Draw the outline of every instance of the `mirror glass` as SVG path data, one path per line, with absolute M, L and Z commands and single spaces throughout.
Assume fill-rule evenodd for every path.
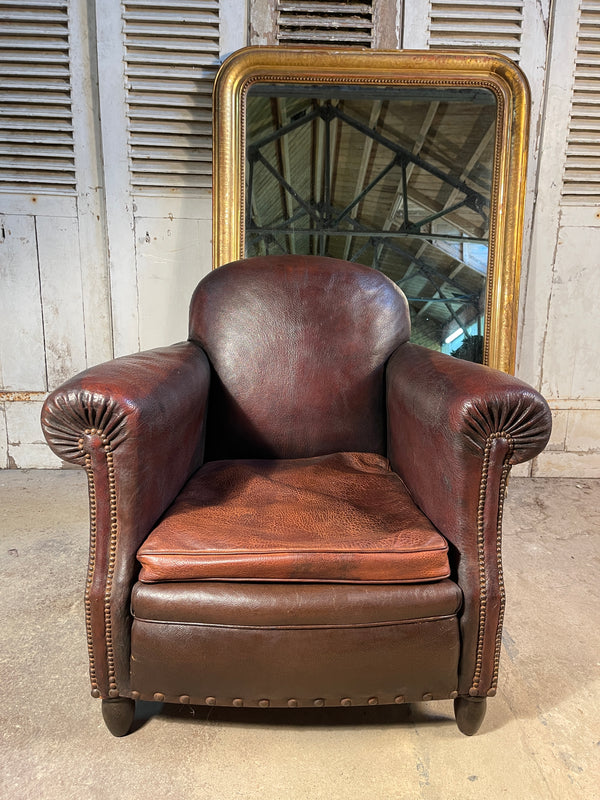
M 214 88 L 214 127 L 213 268 L 247 256 L 284 253 L 321 254 L 364 264 L 387 274 L 407 294 L 413 322 L 412 342 L 514 373 L 518 322 L 518 303 L 528 138 L 529 94 L 526 79 L 515 64 L 502 55 L 470 51 L 382 51 L 340 47 L 335 49 L 301 46 L 247 47 L 231 55 L 220 68 Z
M 245 256 L 284 253 L 317 254 L 361 263 L 380 270 L 400 286 L 408 298 L 412 321 L 412 341 L 471 361 L 483 362 L 491 201 L 497 108 L 496 95 L 488 88 L 375 87 L 261 82 L 251 85 L 246 98 L 245 141 Z

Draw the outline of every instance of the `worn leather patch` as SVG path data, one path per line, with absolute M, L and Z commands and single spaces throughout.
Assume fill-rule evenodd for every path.
M 248 580 L 404 583 L 438 580 L 449 576 L 446 541 L 414 504 L 402 480 L 392 471 L 386 458 L 374 453 L 339 453 L 311 458 L 286 460 L 238 460 L 209 462 L 197 472 L 138 551 L 142 581 Z

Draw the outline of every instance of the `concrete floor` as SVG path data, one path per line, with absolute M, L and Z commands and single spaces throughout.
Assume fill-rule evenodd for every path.
M 72 800 L 159 798 L 272 799 L 319 798 L 353 800 L 507 798 L 511 800 L 600 798 L 599 645 L 600 567 L 598 541 L 600 514 L 600 481 L 514 478 L 510 485 L 505 524 L 505 568 L 508 599 L 499 694 L 488 703 L 488 715 L 478 736 L 462 737 L 453 720 L 451 701 L 387 708 L 280 711 L 207 709 L 146 704 L 135 733 L 120 741 L 109 735 L 101 719 L 100 703 L 89 696 L 82 604 L 82 593 L 87 554 L 87 506 L 84 474 L 78 471 L 0 471 L 0 593 L 2 614 L 0 664 L 1 708 L 0 797 Z

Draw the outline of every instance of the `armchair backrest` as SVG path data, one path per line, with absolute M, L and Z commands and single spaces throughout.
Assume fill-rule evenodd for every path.
M 394 283 L 374 269 L 325 257 L 289 255 L 250 258 L 220 267 L 200 282 L 193 296 L 190 311 L 190 339 L 200 344 L 208 355 L 213 370 L 208 419 L 207 458 L 300 458 L 341 451 L 385 452 L 384 366 L 389 355 L 410 336 L 410 320 L 406 298 Z

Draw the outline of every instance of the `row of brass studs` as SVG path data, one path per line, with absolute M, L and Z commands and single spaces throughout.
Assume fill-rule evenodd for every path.
M 106 456 L 107 464 L 109 491 L 110 526 L 109 558 L 104 598 L 104 614 L 109 692 L 109 697 L 114 698 L 119 696 L 116 678 L 114 650 L 112 632 L 112 620 L 110 604 L 113 577 L 115 568 L 118 532 L 116 486 L 113 457 L 109 439 L 100 428 L 90 428 L 85 430 L 85 434 L 89 436 L 97 435 L 101 439 Z M 96 558 L 97 519 L 96 496 L 90 454 L 85 455 L 90 501 L 91 532 L 90 537 L 90 556 L 86 589 L 86 623 L 90 661 L 90 673 L 92 684 L 92 694 L 95 698 L 100 696 L 95 670 L 91 624 L 91 612 L 90 593 Z M 84 451 L 84 441 L 82 437 L 78 442 L 80 450 Z
M 503 430 L 489 435 L 486 441 L 482 466 L 477 517 L 477 539 L 479 570 L 480 599 L 478 629 L 478 637 L 475 670 L 471 687 L 468 694 L 475 697 L 478 693 L 483 661 L 483 649 L 487 607 L 487 588 L 485 570 L 485 541 L 484 537 L 485 529 L 485 503 L 486 499 L 491 448 L 495 440 L 502 438 L 506 439 L 509 444 L 509 450 L 506 457 L 501 480 L 496 534 L 497 538 L 496 544 L 497 558 L 500 565 L 499 579 L 500 583 L 500 620 L 503 616 L 505 596 L 499 551 L 501 544 L 500 536 L 501 532 L 503 501 L 506 492 L 507 462 L 514 447 L 512 437 Z M 499 651 L 494 664 L 499 666 Z M 495 694 L 495 687 L 491 687 L 490 693 Z
M 110 534 L 109 557 L 104 602 L 105 634 L 106 639 L 109 691 L 109 697 L 117 697 L 119 693 L 117 689 L 112 631 L 112 621 L 110 604 L 113 578 L 116 558 L 118 531 L 116 507 L 117 503 L 116 492 L 116 485 L 113 458 L 109 442 L 105 442 L 105 448 L 108 472 L 110 515 Z
M 90 679 L 92 688 L 92 696 L 100 697 L 96 674 L 91 621 L 91 588 L 95 569 L 96 555 L 97 511 L 97 504 L 93 472 L 91 464 L 91 458 L 90 454 L 84 454 L 86 475 L 87 475 L 90 513 L 90 535 L 88 568 L 84 600 L 86 633 L 89 662 Z M 79 446 L 83 453 L 83 440 L 79 440 Z
M 496 553 L 500 592 L 500 605 L 495 644 L 494 665 L 491 689 L 486 693 L 490 696 L 495 695 L 497 690 L 503 624 L 505 608 L 505 591 L 501 551 L 502 543 L 502 524 L 504 505 L 506 495 L 508 479 L 511 468 L 508 460 L 512 454 L 514 447 L 514 442 L 510 440 L 510 449 L 507 455 L 503 468 L 500 485 L 500 491 L 496 537 Z
M 209 706 L 217 706 L 217 699 L 213 696 L 207 696 L 204 700 L 205 704 Z M 294 698 L 290 698 L 287 702 L 287 707 L 294 708 L 301 706 L 300 701 Z M 155 692 L 152 699 L 157 702 L 165 702 L 165 694 L 161 692 Z M 312 705 L 316 707 L 321 707 L 325 706 L 326 700 L 323 698 L 317 698 L 312 701 Z M 263 698 L 257 701 L 259 707 L 266 708 L 270 706 L 270 699 Z M 340 705 L 346 707 L 352 706 L 352 698 L 346 697 L 339 701 Z M 244 707 L 244 702 L 243 698 L 234 698 L 231 703 L 235 707 Z M 368 699 L 367 704 L 371 706 L 379 705 L 379 697 L 374 696 Z M 179 702 L 183 704 L 188 704 L 192 701 L 189 695 L 180 695 Z M 394 698 L 395 704 L 402 704 L 406 702 L 404 695 L 399 695 Z M 132 700 L 139 700 L 141 696 L 140 692 L 132 690 L 131 695 Z M 433 693 L 425 693 L 422 697 L 422 701 L 429 701 L 433 699 Z M 458 695 L 458 691 L 454 690 L 449 695 L 449 699 L 455 699 Z

